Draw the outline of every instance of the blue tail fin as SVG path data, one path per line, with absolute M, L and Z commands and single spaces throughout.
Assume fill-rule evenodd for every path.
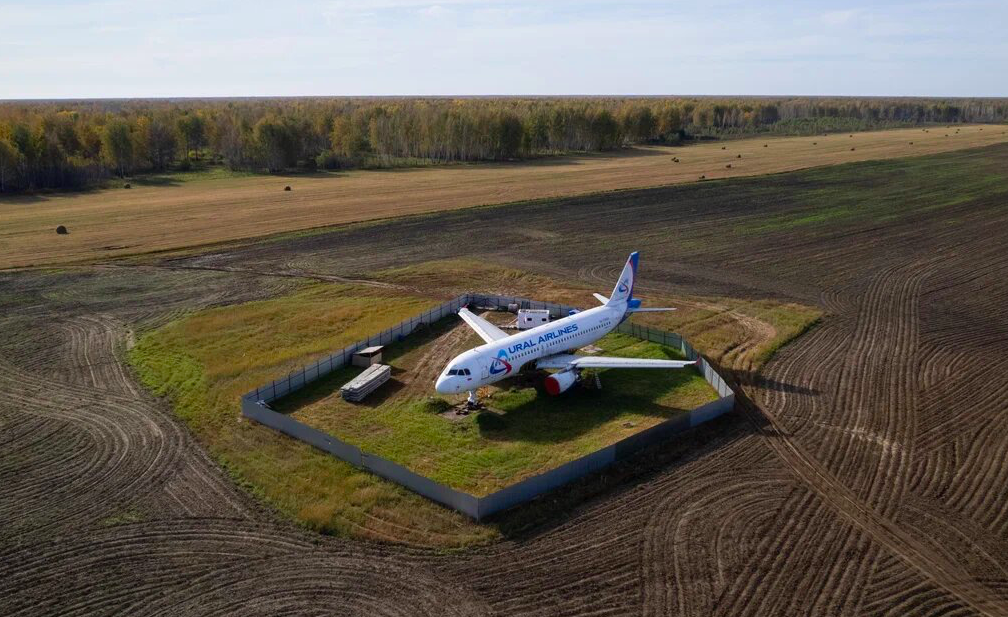
M 636 274 L 639 256 L 638 252 L 633 252 L 630 255 L 610 296 L 606 305 L 611 306 L 619 305 L 631 302 L 633 295 L 633 290 Z

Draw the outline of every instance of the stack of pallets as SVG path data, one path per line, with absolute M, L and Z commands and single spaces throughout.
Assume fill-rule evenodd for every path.
M 389 379 L 391 374 L 390 366 L 381 364 L 375 364 L 370 366 L 363 371 L 356 377 L 341 387 L 340 390 L 341 395 L 345 400 L 353 402 L 359 402 Z

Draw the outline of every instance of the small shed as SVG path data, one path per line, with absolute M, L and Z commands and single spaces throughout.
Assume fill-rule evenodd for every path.
M 383 346 L 372 346 L 360 350 L 352 355 L 352 365 L 360 367 L 367 367 L 372 365 L 381 363 Z
M 550 322 L 550 312 L 546 309 L 522 309 L 518 311 L 517 322 L 517 327 L 523 330 L 533 328 Z

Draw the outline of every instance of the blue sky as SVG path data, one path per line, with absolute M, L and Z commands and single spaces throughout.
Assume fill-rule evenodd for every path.
M 657 2 L 398 0 L 171 1 L 121 0 L 0 0 L 0 98 L 447 94 L 742 94 L 1008 96 L 1008 2 L 795 2 L 723 1 Z

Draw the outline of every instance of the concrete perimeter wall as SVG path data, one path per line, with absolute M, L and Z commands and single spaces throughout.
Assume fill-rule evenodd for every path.
M 549 309 L 553 317 L 567 316 L 575 307 L 514 297 L 479 294 L 465 294 L 321 359 L 314 363 L 245 394 L 241 400 L 242 414 L 248 418 L 329 453 L 351 464 L 406 487 L 415 492 L 478 520 L 532 499 L 629 456 L 643 448 L 717 417 L 731 410 L 734 404 L 734 393 L 717 371 L 677 334 L 624 322 L 616 331 L 678 349 L 689 359 L 699 359 L 699 367 L 705 378 L 719 394 L 720 398 L 585 456 L 482 497 L 477 497 L 436 482 L 387 459 L 365 452 L 354 446 L 271 409 L 268 403 L 305 386 L 344 366 L 355 352 L 368 346 L 388 344 L 402 339 L 422 324 L 431 324 L 467 305 L 477 308 L 505 308 L 510 304 L 517 304 L 523 308 Z

